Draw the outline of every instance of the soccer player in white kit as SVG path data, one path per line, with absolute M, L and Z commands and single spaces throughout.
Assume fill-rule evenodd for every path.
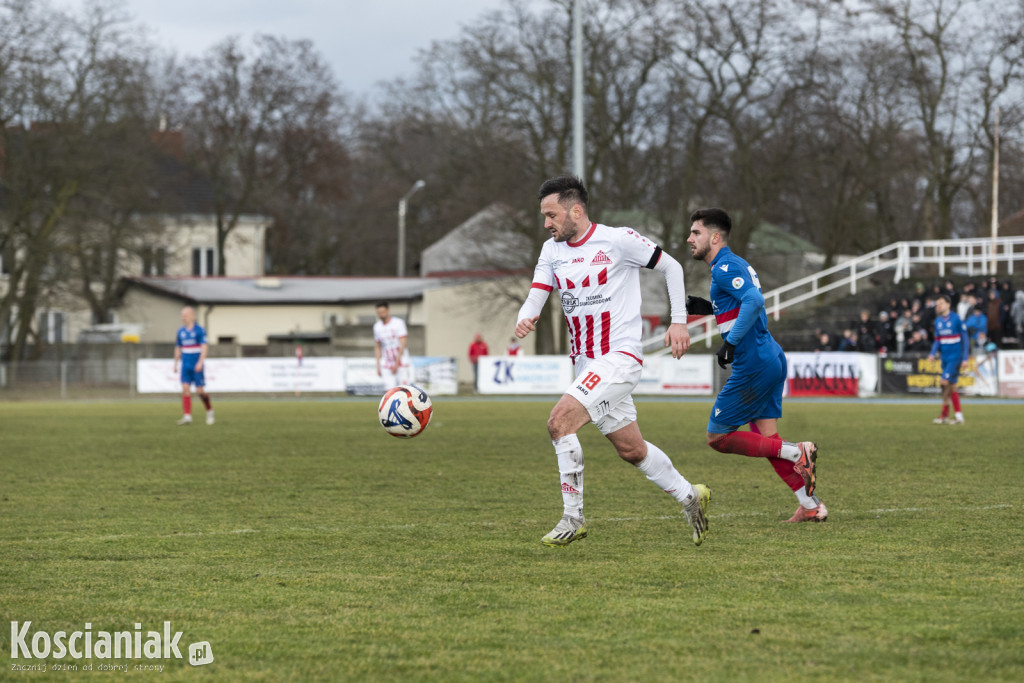
M 377 373 L 384 381 L 386 389 L 402 384 L 412 383 L 412 368 L 410 356 L 406 347 L 408 334 L 406 324 L 402 319 L 390 315 L 388 302 L 377 303 L 376 310 L 378 318 L 373 327 Z
M 541 539 L 546 546 L 563 546 L 587 536 L 588 531 L 583 513 L 583 477 L 584 459 L 577 432 L 590 421 L 612 442 L 621 458 L 636 466 L 646 477 L 681 503 L 693 531 L 693 542 L 700 546 L 709 530 L 706 512 L 711 492 L 705 485 L 691 485 L 675 468 L 666 453 L 642 437 L 631 393 L 640 379 L 643 360 L 639 269 L 645 267 L 660 271 L 666 278 L 671 306 L 671 323 L 664 339 L 677 360 L 689 349 L 683 271 L 680 263 L 634 230 L 594 224 L 588 218 L 588 193 L 581 179 L 571 176 L 561 176 L 547 180 L 539 191 L 540 209 L 552 238 L 543 245 L 529 294 L 518 315 L 515 335 L 521 339 L 535 329 L 544 303 L 551 291 L 557 287 L 570 335 L 575 380 L 551 411 L 547 426 L 557 455 L 563 501 L 563 516 L 554 529 Z

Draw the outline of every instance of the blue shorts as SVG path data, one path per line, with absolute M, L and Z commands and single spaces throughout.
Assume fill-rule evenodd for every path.
M 782 396 L 787 376 L 787 361 L 784 353 L 780 351 L 777 358 L 762 364 L 752 371 L 738 372 L 734 371 L 718 395 L 713 406 L 707 429 L 709 433 L 723 434 L 734 431 L 743 425 L 758 419 L 777 419 L 782 417 Z
M 955 386 L 958 382 L 961 360 L 958 356 L 957 358 L 948 360 L 944 359 L 941 360 L 941 379 L 946 381 Z
M 181 385 L 191 385 L 193 384 L 197 387 L 204 387 L 205 383 L 204 370 L 197 371 L 194 366 L 187 365 L 183 365 L 181 369 Z

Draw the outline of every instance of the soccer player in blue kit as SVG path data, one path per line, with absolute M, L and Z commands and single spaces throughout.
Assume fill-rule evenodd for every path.
M 727 247 L 732 221 L 725 211 L 715 208 L 696 210 L 691 216 L 691 231 L 687 240 L 694 259 L 703 261 L 711 267 L 710 301 L 696 297 L 688 297 L 687 309 L 690 314 L 714 315 L 724 342 L 716 353 L 720 367 L 733 366 L 731 375 L 716 398 L 707 427 L 707 442 L 715 451 L 767 458 L 780 478 L 793 490 L 799 502 L 797 510 L 788 522 L 827 521 L 828 509 L 815 495 L 817 447 L 813 442 L 786 442 L 778 435 L 777 422 L 782 415 L 782 395 L 787 376 L 787 362 L 783 351 L 768 331 L 766 310 L 759 280 L 753 268 Z M 752 431 L 740 433 L 739 427 L 748 423 Z
M 966 328 L 957 313 L 951 311 L 951 303 L 949 297 L 943 294 L 938 297 L 935 303 L 936 318 L 934 325 L 935 339 L 928 359 L 933 361 L 937 354 L 941 359 L 941 370 L 942 408 L 940 416 L 933 421 L 937 424 L 964 424 L 959 395 L 956 388 L 962 366 L 968 362 L 969 344 Z M 949 417 L 951 402 L 954 412 L 954 418 Z
M 206 425 L 214 425 L 214 414 L 209 397 L 205 390 L 204 366 L 207 353 L 207 343 L 205 330 L 195 322 L 195 310 L 191 307 L 185 307 L 181 313 L 183 325 L 177 332 L 174 359 L 174 369 L 176 373 L 181 362 L 181 374 L 183 417 L 176 423 L 180 425 L 192 425 L 191 404 L 191 385 L 195 385 L 197 393 L 202 401 L 206 410 Z

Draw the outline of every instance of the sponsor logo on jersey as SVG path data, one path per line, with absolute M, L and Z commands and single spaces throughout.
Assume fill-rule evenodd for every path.
M 727 263 L 720 265 L 720 270 L 722 270 L 724 272 L 728 272 L 728 263 Z
M 570 292 L 567 291 L 562 293 L 561 298 L 563 309 L 566 314 L 572 313 L 580 304 L 579 300 Z
M 732 281 L 732 285 L 734 289 L 738 289 L 742 287 L 745 281 L 740 277 L 735 277 Z
M 590 265 L 607 265 L 612 263 L 612 260 L 602 251 L 600 249 L 593 259 Z
M 721 409 L 717 408 L 716 407 L 714 412 L 716 417 L 721 413 Z
M 582 263 L 585 261 L 585 257 L 577 257 L 579 258 L 572 259 L 571 263 L 575 264 L 578 263 Z

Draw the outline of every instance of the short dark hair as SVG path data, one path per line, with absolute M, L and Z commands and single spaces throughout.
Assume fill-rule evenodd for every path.
M 559 203 L 564 204 L 580 203 L 587 209 L 589 196 L 583 180 L 576 176 L 570 175 L 563 175 L 546 180 L 540 188 L 538 195 L 538 202 L 552 194 L 557 194 Z
M 731 230 L 732 224 L 731 219 L 724 210 L 717 208 L 698 209 L 692 213 L 690 217 L 691 223 L 702 222 L 707 228 L 716 229 L 728 237 Z
M 951 299 L 948 295 L 944 294 L 940 294 L 940 295 L 936 297 L 936 301 L 941 300 L 945 301 L 948 305 L 951 303 Z
M 389 303 L 386 301 L 381 301 L 381 302 L 376 303 L 375 308 L 385 307 L 383 308 L 389 309 Z

